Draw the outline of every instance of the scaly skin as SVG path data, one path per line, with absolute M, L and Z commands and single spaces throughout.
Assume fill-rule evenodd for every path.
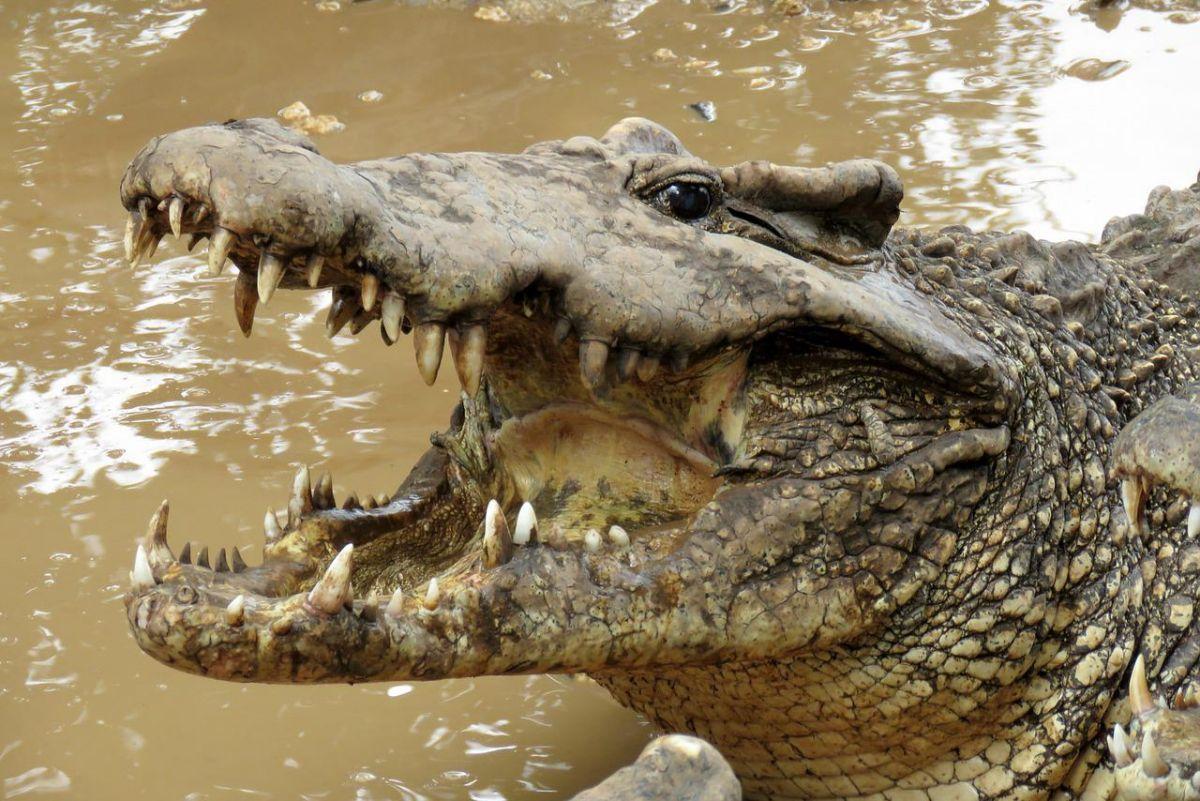
M 1191 697 L 1200 645 L 1193 613 L 1200 548 L 1182 521 L 1200 492 L 1190 445 L 1197 441 L 1196 304 L 1149 277 L 1143 264 L 1076 243 L 1048 245 L 1023 234 L 893 231 L 902 189 L 891 168 L 861 160 L 812 171 L 754 162 L 720 170 L 690 155 L 673 135 L 647 120 L 624 120 L 603 136 L 537 144 L 521 154 L 433 154 L 335 166 L 274 122 L 252 120 L 185 130 L 152 141 L 132 162 L 122 183 L 130 255 L 139 262 L 168 228 L 212 239 L 218 267 L 227 251 L 239 270 L 234 310 L 248 335 L 256 304 L 279 287 L 331 289 L 331 329 L 380 323 L 387 344 L 411 328 L 421 372 L 433 380 L 447 329 L 465 395 L 450 427 L 392 498 L 335 509 L 330 479 L 298 474 L 286 526 L 268 518 L 264 565 L 215 571 L 171 553 L 161 511 L 136 562 L 126 608 L 139 646 L 178 669 L 239 681 L 314 682 L 414 679 L 521 672 L 584 671 L 665 730 L 693 732 L 717 746 L 750 798 L 1002 799 L 1181 793 L 1192 773 L 1185 726 L 1156 726 L 1172 782 L 1128 769 L 1124 745 L 1105 755 L 1106 725 L 1130 720 L 1121 685 L 1140 652 L 1157 692 Z M 687 746 L 704 769 L 677 784 L 646 780 L 681 753 L 665 744 L 586 798 L 735 797 L 718 764 Z M 1169 263 L 1182 247 L 1152 212 L 1136 223 Z M 1172 221 L 1200 214 L 1200 189 L 1172 195 Z

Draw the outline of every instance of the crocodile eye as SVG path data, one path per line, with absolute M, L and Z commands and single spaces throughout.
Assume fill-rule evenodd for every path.
M 700 184 L 688 182 L 677 182 L 669 185 L 662 191 L 662 196 L 673 215 L 683 220 L 695 220 L 707 215 L 711 209 L 713 201 L 711 192 L 708 187 Z
M 195 602 L 197 598 L 195 590 L 188 585 L 184 585 L 176 591 L 175 597 L 176 601 L 182 604 L 189 605 Z

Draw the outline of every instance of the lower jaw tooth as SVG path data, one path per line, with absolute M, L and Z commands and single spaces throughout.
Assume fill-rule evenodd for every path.
M 424 607 L 428 610 L 433 611 L 438 607 L 440 600 L 440 590 L 437 578 L 435 577 L 430 579 L 427 590 L 422 602 Z
M 622 527 L 618 525 L 612 525 L 609 530 L 608 535 L 610 541 L 617 547 L 627 547 L 630 543 L 630 539 L 626 530 Z
M 594 529 L 588 529 L 585 534 L 584 539 L 584 544 L 587 551 L 594 553 L 601 550 L 603 543 L 602 538 L 598 530 Z
M 227 625 L 232 626 L 238 626 L 242 624 L 244 620 L 244 615 L 245 599 L 243 595 L 239 595 L 230 602 L 225 611 L 225 620 Z

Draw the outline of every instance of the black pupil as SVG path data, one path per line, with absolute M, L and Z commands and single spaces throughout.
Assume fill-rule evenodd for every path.
M 711 195 L 708 188 L 701 185 L 689 183 L 675 183 L 668 186 L 665 190 L 666 199 L 672 213 L 681 219 L 692 220 L 705 216 L 709 211 L 711 204 Z

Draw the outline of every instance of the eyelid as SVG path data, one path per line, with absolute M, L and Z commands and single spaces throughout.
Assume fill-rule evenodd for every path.
M 644 196 L 656 196 L 673 184 L 695 184 L 708 189 L 714 198 L 718 197 L 721 189 L 719 182 L 713 176 L 700 173 L 677 173 L 656 182 L 643 190 Z

